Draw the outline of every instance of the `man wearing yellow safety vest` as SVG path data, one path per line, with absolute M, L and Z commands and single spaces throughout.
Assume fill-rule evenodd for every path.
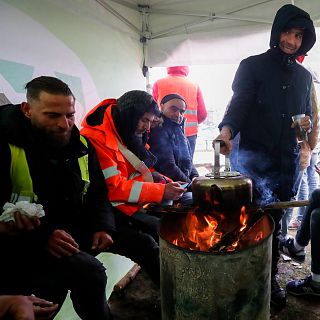
M 67 85 L 59 79 L 42 76 L 34 79 L 27 84 L 27 101 L 17 105 L 7 105 L 0 107 L 0 174 L 2 181 L 0 188 L 0 205 L 6 209 L 0 216 L 0 294 L 33 294 L 58 304 L 61 306 L 69 289 L 75 310 L 81 319 L 113 319 L 105 297 L 105 290 L 107 279 L 104 266 L 94 256 L 100 252 L 107 250 L 129 256 L 143 266 L 152 270 L 155 280 L 159 279 L 158 246 L 149 236 L 128 231 L 118 232 L 112 207 L 106 199 L 107 192 L 101 170 L 93 146 L 79 132 L 74 124 L 75 98 Z M 126 244 L 137 241 L 144 250 L 141 254 L 146 256 L 141 258 L 134 247 Z M 152 260 L 144 265 L 144 259 Z M 44 210 L 38 210 L 41 204 Z
M 201 90 L 199 85 L 189 80 L 187 77 L 189 73 L 189 66 L 173 66 L 167 68 L 168 75 L 165 77 L 156 81 L 153 86 L 153 95 L 159 106 L 163 97 L 169 94 L 179 94 L 186 101 L 187 109 L 184 116 L 186 118 L 185 129 L 185 134 L 189 141 L 192 158 L 194 153 L 199 124 L 205 120 L 207 116 L 207 112 Z
M 178 200 L 186 190 L 177 182 L 168 182 L 169 179 L 154 171 L 153 167 L 158 159 L 149 151 L 146 144 L 151 124 L 156 116 L 161 115 L 158 107 L 152 96 L 145 91 L 134 90 L 126 93 L 117 99 L 108 99 L 104 100 L 89 112 L 82 124 L 81 134 L 88 138 L 95 147 L 108 190 L 108 197 L 112 204 L 117 210 L 116 214 L 129 221 L 133 226 L 150 234 L 154 239 L 158 241 L 158 232 L 159 219 L 147 213 L 142 207 L 147 203 L 160 203 L 164 200 Z

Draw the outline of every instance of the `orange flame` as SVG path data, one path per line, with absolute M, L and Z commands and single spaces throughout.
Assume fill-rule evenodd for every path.
M 186 216 L 180 231 L 176 238 L 171 242 L 175 245 L 191 250 L 209 251 L 213 246 L 219 243 L 223 236 L 223 234 L 219 229 L 218 220 L 212 215 L 208 215 L 198 212 L 189 212 Z M 233 233 L 234 241 L 228 245 L 220 244 L 223 251 L 230 252 L 235 251 L 238 247 L 243 234 L 247 231 L 249 214 L 246 211 L 245 205 L 240 209 L 239 225 Z M 255 236 L 254 241 L 259 242 L 263 237 L 263 232 L 259 231 Z M 220 217 L 225 218 L 221 213 L 220 212 Z M 217 250 L 221 251 L 219 248 Z
M 186 217 L 185 221 L 185 225 L 183 226 L 183 230 L 177 238 L 172 241 L 173 244 L 183 247 L 187 249 L 194 250 L 208 251 L 213 245 L 220 241 L 223 232 L 216 231 L 218 224 L 217 220 L 213 217 L 209 215 L 198 215 L 193 212 L 189 212 Z
M 247 226 L 248 214 L 247 215 L 245 206 L 242 206 L 240 214 L 240 226 L 241 224 L 240 232 L 242 232 Z
M 242 206 L 240 214 L 240 228 L 238 234 L 237 240 L 233 242 L 231 246 L 229 246 L 226 250 L 227 252 L 231 252 L 235 250 L 238 247 L 241 235 L 246 230 L 247 226 L 248 214 L 247 215 L 245 206 Z

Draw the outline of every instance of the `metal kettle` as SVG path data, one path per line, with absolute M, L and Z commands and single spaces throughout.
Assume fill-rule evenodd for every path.
M 212 172 L 200 177 L 195 178 L 191 184 L 194 205 L 198 206 L 204 210 L 229 211 L 237 210 L 243 206 L 249 206 L 252 202 L 252 180 L 238 172 L 230 170 L 230 163 L 229 156 L 225 156 L 225 169 L 221 173 L 220 158 L 220 147 L 223 142 L 222 140 L 216 140 L 214 143 L 214 166 Z

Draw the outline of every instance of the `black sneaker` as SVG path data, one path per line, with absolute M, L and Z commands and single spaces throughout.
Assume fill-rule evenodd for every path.
M 286 238 L 288 239 L 282 238 L 284 239 L 280 239 L 279 244 L 279 250 L 286 255 L 290 257 L 297 262 L 301 263 L 305 261 L 305 251 L 304 249 L 298 250 L 295 249 L 294 244 L 294 239 L 292 238 Z
M 310 275 L 304 279 L 296 280 L 291 281 L 287 283 L 286 288 L 287 292 L 293 295 L 299 296 L 302 295 L 309 295 L 320 296 L 320 286 L 319 288 L 312 285 L 312 276 Z
M 285 290 L 282 289 L 279 285 L 275 277 L 272 277 L 271 280 L 271 304 L 276 307 L 281 308 L 282 308 L 286 305 L 287 297 Z

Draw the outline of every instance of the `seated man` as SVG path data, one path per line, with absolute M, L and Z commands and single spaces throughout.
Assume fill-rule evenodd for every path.
M 151 171 L 157 159 L 146 147 L 150 126 L 155 116 L 159 115 L 159 110 L 152 96 L 144 91 L 134 90 L 126 93 L 118 99 L 110 99 L 104 100 L 92 110 L 88 114 L 82 124 L 81 134 L 88 138 L 95 147 L 108 191 L 108 198 L 113 206 L 118 210 L 118 216 L 129 221 L 136 227 L 150 234 L 158 242 L 158 232 L 159 218 L 147 214 L 143 207 L 147 203 L 160 203 L 164 200 L 178 200 L 186 190 L 176 182 L 170 182 L 166 184 L 166 179 L 158 173 Z
M 151 130 L 149 142 L 150 150 L 158 159 L 157 163 L 155 165 L 155 169 L 164 174 L 175 181 L 186 182 L 190 183 L 194 177 L 198 177 L 198 173 L 192 162 L 192 155 L 188 140 L 184 134 L 184 115 L 187 106 L 183 98 L 177 94 L 168 94 L 162 98 L 160 105 L 163 116 L 163 124 Z M 188 205 L 192 204 L 192 192 L 186 192 L 182 197 L 180 201 L 183 205 Z
M 106 299 L 105 292 L 107 279 L 104 266 L 94 256 L 107 249 L 130 257 L 142 266 L 148 268 L 156 282 L 159 278 L 159 248 L 151 236 L 135 232 L 117 232 L 112 205 L 106 200 L 106 189 L 102 172 L 93 147 L 79 132 L 74 124 L 75 98 L 67 85 L 58 79 L 51 77 L 38 77 L 27 83 L 27 101 L 19 105 L 7 105 L 0 107 L 0 175 L 3 180 L 0 186 L 0 204 L 5 210 L 0 217 L 0 251 L 1 255 L 0 272 L 0 295 L 20 294 L 27 295 L 33 294 L 58 304 L 61 306 L 69 289 L 74 308 L 81 319 L 112 319 Z M 141 248 L 141 253 L 131 243 L 138 244 Z
M 286 286 L 287 292 L 293 295 L 313 295 L 320 296 L 320 235 L 319 231 L 320 221 L 320 189 L 316 189 L 312 194 L 310 198 L 310 203 L 305 212 L 300 226 L 297 231 L 295 238 L 282 238 L 279 245 L 280 251 L 289 256 L 294 260 L 300 263 L 305 261 L 305 248 L 311 239 L 311 274 L 304 279 L 289 281 Z M 316 171 L 320 174 L 319 170 Z
M 44 320 L 46 319 L 50 319 L 57 309 L 58 305 L 40 298 L 33 296 L 11 295 L 0 295 L 0 319 L 25 320 L 31 320 L 40 319 Z

